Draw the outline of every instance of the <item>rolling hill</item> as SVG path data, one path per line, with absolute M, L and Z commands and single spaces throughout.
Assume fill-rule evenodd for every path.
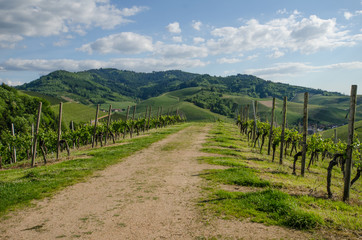
M 117 109 L 125 109 L 129 106 L 137 105 L 137 112 L 142 115 L 147 106 L 153 106 L 153 111 L 161 105 L 165 111 L 171 110 L 176 111 L 177 107 L 186 114 L 189 120 L 213 120 L 227 117 L 234 118 L 235 113 L 239 111 L 241 105 L 252 104 L 253 99 L 262 102 L 260 103 L 271 101 L 272 97 L 277 97 L 276 120 L 281 119 L 281 109 L 283 95 L 292 100 L 288 102 L 288 125 L 295 126 L 302 122 L 303 95 L 306 91 L 310 93 L 309 118 L 310 123 L 329 127 L 337 125 L 347 124 L 346 114 L 348 110 L 349 97 L 336 93 L 268 81 L 249 75 L 238 74 L 233 76 L 223 77 L 212 76 L 205 74 L 196 74 L 175 70 L 147 73 L 141 73 L 112 69 L 94 69 L 86 71 L 78 72 L 56 71 L 24 85 L 17 87 L 29 94 L 43 96 L 54 102 L 60 99 L 65 102 L 73 102 L 85 105 L 101 104 L 101 109 L 108 110 L 110 104 Z M 259 104 L 258 115 L 262 120 L 270 120 L 270 108 L 265 104 Z M 362 111 L 357 111 L 357 119 L 362 121 Z M 358 106 L 358 110 L 362 108 L 362 98 Z M 125 113 L 121 112 L 123 118 Z

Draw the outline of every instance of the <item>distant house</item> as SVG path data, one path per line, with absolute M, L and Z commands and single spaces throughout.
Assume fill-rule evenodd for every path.
M 123 112 L 125 110 L 123 109 L 111 109 L 111 112 Z

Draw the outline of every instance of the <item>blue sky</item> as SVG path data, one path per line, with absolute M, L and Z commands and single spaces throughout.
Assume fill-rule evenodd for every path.
M 240 74 L 251 74 L 269 80 L 349 94 L 351 84 L 360 85 L 358 91 L 362 95 L 362 0 L 332 0 L 276 1 L 268 0 L 262 1 L 226 0 L 222 1 L 210 0 L 155 0 L 151 1 L 131 0 L 116 1 L 112 0 L 11 0 L 0 0 L 0 81 L 12 85 L 16 85 L 31 81 L 52 71 L 60 69 L 74 72 L 96 68 L 109 67 L 140 72 L 148 72 L 173 69 L 178 69 L 190 72 L 222 76 Z

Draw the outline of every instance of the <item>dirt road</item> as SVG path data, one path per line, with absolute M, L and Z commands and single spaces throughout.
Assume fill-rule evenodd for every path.
M 77 184 L 62 191 L 51 198 L 35 202 L 36 207 L 18 211 L 0 223 L 0 239 L 34 239 L 38 240 L 47 239 L 206 239 L 212 237 L 220 239 L 281 239 L 299 239 L 306 238 L 305 234 L 279 227 L 268 227 L 261 224 L 231 220 L 222 220 L 202 215 L 197 203 L 202 195 L 202 187 L 205 182 L 197 175 L 204 169 L 216 167 L 211 165 L 199 164 L 196 158 L 205 154 L 199 151 L 207 135 L 208 127 L 198 126 L 191 126 L 161 141 L 154 144 L 149 148 L 136 153 L 122 162 L 96 174 L 86 182 Z

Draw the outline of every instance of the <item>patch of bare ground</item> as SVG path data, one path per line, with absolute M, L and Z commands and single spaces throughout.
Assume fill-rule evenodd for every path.
M 36 207 L 14 212 L 0 223 L 0 239 L 38 239 L 170 239 L 198 239 L 216 237 L 220 239 L 308 239 L 312 237 L 309 233 L 297 231 L 275 226 L 266 226 L 262 224 L 244 221 L 220 219 L 212 216 L 202 214 L 198 202 L 203 196 L 202 189 L 208 183 L 197 175 L 205 169 L 215 168 L 215 166 L 198 163 L 197 157 L 209 155 L 199 151 L 208 131 L 208 127 L 191 126 L 152 145 L 147 149 L 142 150 L 127 158 L 122 162 L 112 166 L 103 171 L 98 173 L 87 181 L 69 187 L 50 198 L 34 202 Z
M 260 104 L 262 104 L 267 107 L 272 108 L 272 100 L 267 100 L 269 101 L 259 101 Z

